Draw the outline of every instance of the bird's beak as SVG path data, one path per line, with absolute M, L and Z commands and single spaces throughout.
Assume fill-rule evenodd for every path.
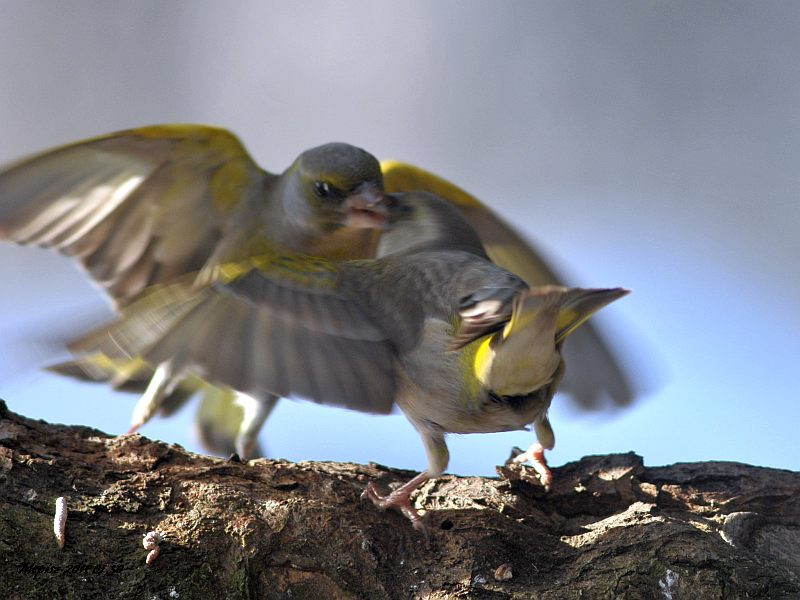
M 347 196 L 344 203 L 344 225 L 353 228 L 362 228 L 385 229 L 387 225 L 388 213 L 388 205 L 385 194 L 379 185 L 373 182 L 365 182 L 360 185 Z

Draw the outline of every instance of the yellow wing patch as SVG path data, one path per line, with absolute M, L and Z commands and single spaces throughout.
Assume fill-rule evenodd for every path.
M 490 335 L 479 341 L 474 354 L 473 363 L 473 371 L 478 381 L 485 385 L 487 381 L 489 372 L 494 358 L 494 351 L 491 346 L 491 342 L 494 336 Z
M 291 255 L 272 253 L 267 253 L 246 258 L 240 261 L 236 261 L 223 264 L 217 267 L 214 279 L 225 283 L 229 283 L 242 277 L 253 270 L 257 270 L 269 277 L 277 280 L 290 281 L 297 285 L 311 289 L 327 288 L 334 289 L 336 285 L 338 270 L 333 262 L 324 259 L 306 255 L 296 254 Z
M 383 174 L 384 186 L 387 192 L 394 193 L 416 191 L 420 190 L 429 192 L 446 199 L 456 205 L 470 207 L 485 207 L 479 200 L 456 185 L 432 173 L 413 165 L 392 159 L 387 159 L 380 162 Z

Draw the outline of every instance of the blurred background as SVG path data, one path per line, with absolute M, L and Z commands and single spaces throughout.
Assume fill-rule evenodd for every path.
M 303 149 L 330 141 L 349 141 L 376 154 L 416 163 L 453 181 L 494 207 L 540 246 L 576 285 L 629 287 L 635 293 L 605 310 L 596 321 L 612 338 L 646 391 L 630 409 L 588 415 L 575 412 L 565 398 L 557 398 L 550 413 L 558 441 L 549 459 L 555 466 L 584 455 L 635 450 L 651 465 L 680 461 L 729 460 L 800 470 L 798 443 L 800 331 L 800 39 L 800 4 L 788 2 L 454 1 L 248 2 L 162 1 L 64 3 L 0 0 L 0 163 L 65 142 L 138 125 L 195 121 L 227 127 L 238 134 L 261 166 L 279 172 Z M 30 343 L 30 336 L 82 327 L 81 317 L 107 308 L 104 298 L 68 259 L 37 249 L 0 244 L 0 394 L 14 411 L 47 421 L 88 425 L 116 435 L 127 430 L 135 397 L 41 373 L 35 366 L 55 358 Z M 301 402 L 283 401 L 260 436 L 269 455 L 293 459 L 369 461 L 418 470 L 426 465 L 422 444 L 403 416 L 373 417 Z M 513 445 L 528 447 L 532 433 L 451 436 L 451 473 L 491 474 Z M 193 404 L 173 418 L 148 423 L 141 433 L 201 451 L 192 429 Z

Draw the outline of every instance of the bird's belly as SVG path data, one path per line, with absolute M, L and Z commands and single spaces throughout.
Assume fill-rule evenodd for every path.
M 543 417 L 546 413 L 550 403 L 533 396 L 525 404 L 514 405 L 493 399 L 488 394 L 484 394 L 480 402 L 474 410 L 466 411 L 461 414 L 454 420 L 448 424 L 447 431 L 454 433 L 483 433 L 518 430 L 523 429 Z

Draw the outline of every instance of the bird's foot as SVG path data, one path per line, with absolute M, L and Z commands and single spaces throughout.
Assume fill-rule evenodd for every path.
M 395 490 L 387 495 L 381 495 L 378 490 L 377 486 L 373 483 L 369 483 L 361 495 L 362 500 L 366 499 L 370 500 L 373 504 L 381 510 L 392 508 L 398 509 L 411 523 L 414 528 L 424 534 L 427 539 L 428 531 L 423 517 L 412 504 L 410 500 L 410 494 L 419 484 L 410 486 L 417 478 L 415 479 Z
M 526 452 L 515 446 L 512 450 L 511 457 L 506 461 L 506 465 L 515 464 L 521 464 L 527 462 L 531 464 L 538 477 L 546 491 L 550 490 L 553 480 L 553 476 L 548 466 L 544 454 L 545 448 L 538 442 L 531 445 Z

